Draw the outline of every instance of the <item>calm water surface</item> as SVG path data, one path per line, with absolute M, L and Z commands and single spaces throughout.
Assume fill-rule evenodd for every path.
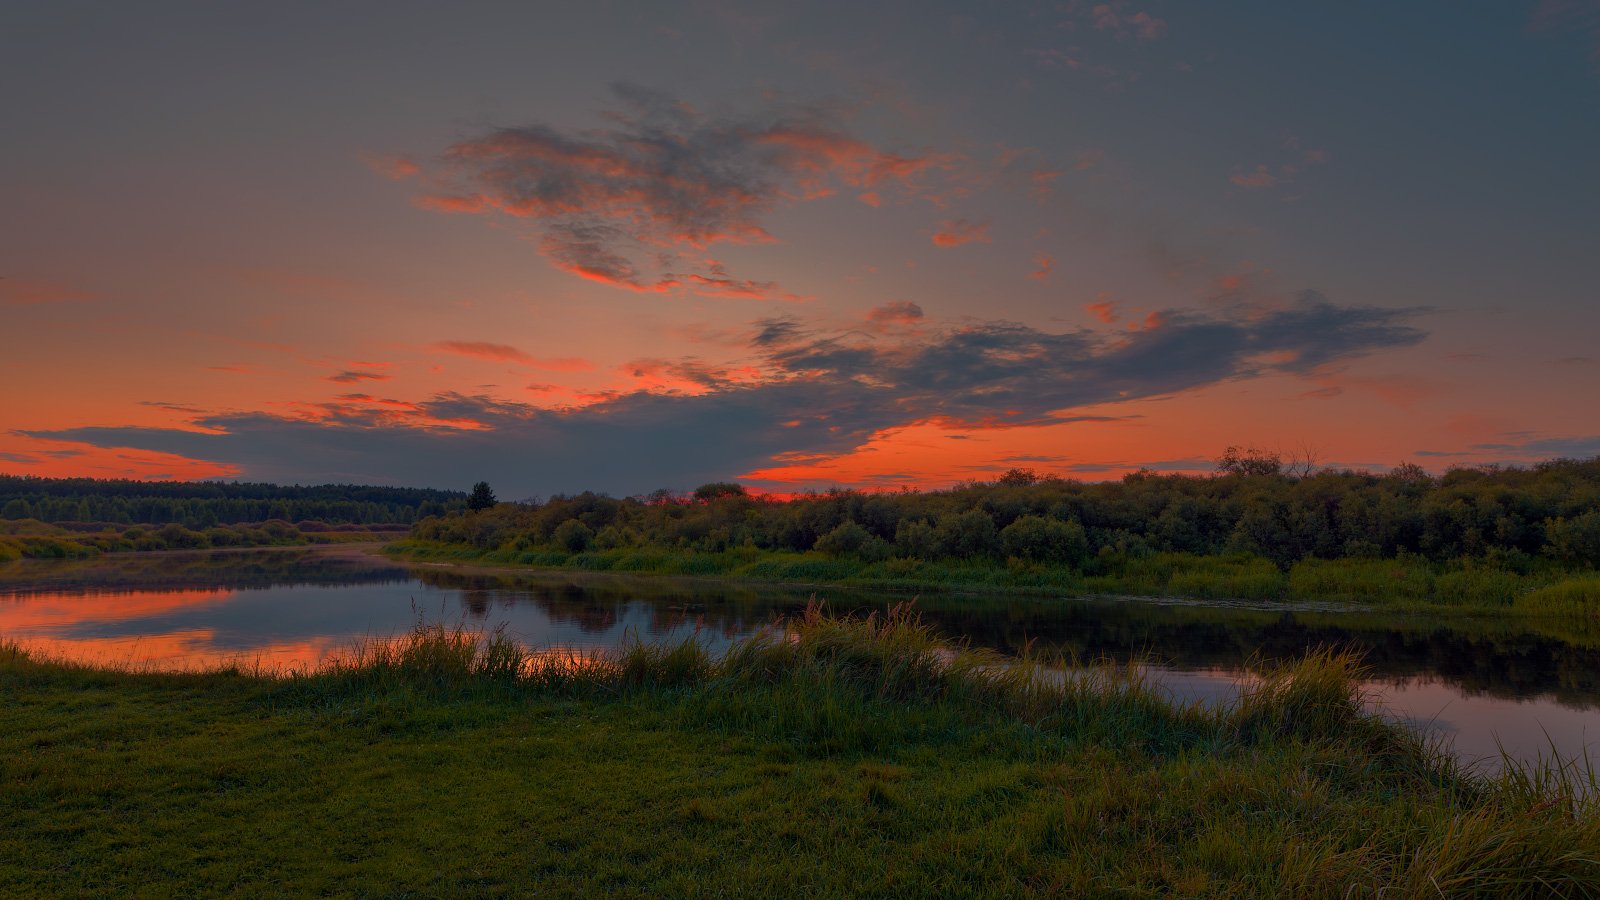
M 530 647 L 606 648 L 632 637 L 669 641 L 695 635 L 718 647 L 804 605 L 813 591 L 599 575 L 474 573 L 396 564 L 354 547 L 275 549 L 111 556 L 75 563 L 23 562 L 0 567 L 0 636 L 67 659 L 176 669 L 239 661 L 273 667 L 310 666 L 366 637 L 400 635 L 420 618 L 485 628 L 501 627 Z M 995 598 L 963 595 L 922 597 L 918 608 L 948 636 L 1011 653 L 1029 644 L 1086 658 L 1152 658 L 1159 681 L 1180 699 L 1217 703 L 1232 697 L 1251 658 L 1282 658 L 1319 646 L 1359 647 L 1374 671 L 1369 687 L 1384 712 L 1449 738 L 1460 756 L 1474 761 L 1498 756 L 1498 746 L 1525 760 L 1554 748 L 1565 757 L 1599 751 L 1600 729 L 1600 633 L 1559 622 L 1527 623 L 1392 616 L 1370 612 L 1295 610 L 1140 601 Z M 814 593 L 841 611 L 877 609 L 893 598 L 820 587 Z

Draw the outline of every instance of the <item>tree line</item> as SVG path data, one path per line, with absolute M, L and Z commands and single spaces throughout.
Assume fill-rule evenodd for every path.
M 35 519 L 52 524 L 63 522 L 154 525 L 177 524 L 192 529 L 275 520 L 291 522 L 312 521 L 333 524 L 405 524 L 465 507 L 466 493 L 456 491 L 335 484 L 309 486 L 238 482 L 164 482 L 0 475 L 0 519 Z
M 942 491 L 867 492 L 836 490 L 784 500 L 752 495 L 736 483 L 709 484 L 685 496 L 666 490 L 623 499 L 592 492 L 426 518 L 413 526 L 413 538 L 492 549 L 548 548 L 574 552 L 639 547 L 715 552 L 742 547 L 776 551 L 815 551 L 863 560 L 1009 558 L 1077 566 L 1094 555 L 1169 552 L 1203 554 L 1247 553 L 1269 559 L 1284 569 L 1303 559 L 1376 558 L 1416 555 L 1439 561 L 1475 557 L 1513 569 L 1547 557 L 1578 567 L 1600 566 L 1600 460 L 1552 460 L 1528 467 L 1455 468 L 1437 477 L 1410 463 L 1383 474 L 1357 471 L 1292 472 L 1273 455 L 1230 448 L 1213 476 L 1162 475 L 1143 470 L 1112 482 L 1088 483 L 1016 469 L 991 482 L 970 483 Z

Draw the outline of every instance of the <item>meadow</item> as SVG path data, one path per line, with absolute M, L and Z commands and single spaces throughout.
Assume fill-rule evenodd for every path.
M 1600 891 L 1600 820 L 1592 771 L 1552 761 L 1486 777 L 1464 771 L 1439 749 L 1362 711 L 1358 659 L 1324 652 L 1261 671 L 1231 708 L 1176 707 L 1145 682 L 1137 667 L 1005 659 L 942 642 L 904 606 L 866 618 L 839 619 L 814 608 L 715 657 L 693 641 L 585 656 L 529 652 L 508 640 L 423 624 L 397 642 L 372 642 L 315 672 L 158 674 L 77 667 L 0 649 L 0 885 L 13 894 L 201 893 L 742 895 L 879 896 L 1592 896 Z

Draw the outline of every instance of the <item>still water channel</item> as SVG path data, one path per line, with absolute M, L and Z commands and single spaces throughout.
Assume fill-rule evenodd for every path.
M 175 670 L 237 662 L 275 668 L 313 665 L 367 637 L 400 635 L 422 618 L 476 628 L 500 627 L 531 648 L 607 648 L 629 639 L 672 642 L 692 635 L 717 648 L 805 605 L 813 592 L 837 611 L 872 610 L 898 599 L 831 588 L 798 589 L 603 575 L 478 572 L 396 564 L 359 547 L 114 555 L 72 564 L 30 561 L 0 566 L 0 636 L 56 657 Z M 1363 650 L 1374 677 L 1368 686 L 1382 712 L 1443 736 L 1462 758 L 1493 768 L 1502 749 L 1524 761 L 1555 750 L 1567 758 L 1600 750 L 1600 629 L 1571 621 L 1524 622 L 1393 615 L 1367 611 L 1145 601 L 926 595 L 917 601 L 922 614 L 948 636 L 1009 653 L 1028 645 L 1085 659 L 1151 659 L 1156 680 L 1181 701 L 1227 702 L 1252 658 L 1284 658 L 1321 645 Z

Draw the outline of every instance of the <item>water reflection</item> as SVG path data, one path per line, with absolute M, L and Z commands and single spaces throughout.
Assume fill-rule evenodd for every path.
M 631 635 L 647 640 L 674 640 L 695 635 L 717 647 L 805 606 L 811 591 L 676 580 L 573 575 L 487 574 L 402 566 L 353 548 L 322 547 L 111 556 L 78 563 L 23 562 L 0 567 L 0 636 L 69 659 L 177 669 L 237 661 L 272 668 L 313 665 L 364 637 L 400 634 L 422 617 L 489 628 L 500 626 L 530 647 L 613 647 Z M 1146 658 L 1159 665 L 1161 682 L 1178 697 L 1212 703 L 1232 697 L 1239 672 L 1253 660 L 1295 656 L 1314 646 L 1355 647 L 1364 652 L 1385 706 L 1399 717 L 1455 734 L 1458 748 L 1470 758 L 1493 754 L 1497 738 L 1523 758 L 1548 748 L 1546 733 L 1565 754 L 1587 747 L 1589 726 L 1600 725 L 1600 632 L 1588 623 L 1512 623 L 1490 619 L 1445 620 L 1361 612 L 1289 611 L 1106 600 L 1036 600 L 939 595 L 919 598 L 918 609 L 946 635 L 1013 654 L 1025 646 L 1084 659 Z M 840 611 L 875 610 L 899 598 L 822 588 L 816 594 Z

